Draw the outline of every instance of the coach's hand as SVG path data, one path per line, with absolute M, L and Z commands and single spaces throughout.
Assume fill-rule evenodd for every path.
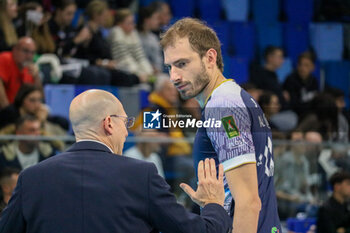
M 223 180 L 223 167 L 221 163 L 219 166 L 218 179 L 216 172 L 215 159 L 205 159 L 206 162 L 200 161 L 198 165 L 198 186 L 195 192 L 188 184 L 181 183 L 180 186 L 191 198 L 197 204 L 202 207 L 210 203 L 216 203 L 223 206 L 225 197 L 224 187 Z

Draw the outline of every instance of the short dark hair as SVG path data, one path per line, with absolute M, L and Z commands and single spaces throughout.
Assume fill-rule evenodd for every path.
M 166 2 L 157 0 L 158 1 L 152 1 L 154 2 L 150 3 L 149 7 L 154 8 L 158 11 L 159 11 L 161 10 L 163 5 L 167 5 L 167 4 Z
M 133 15 L 132 11 L 130 9 L 126 8 L 124 8 L 116 10 L 114 18 L 114 21 L 115 25 L 121 24 L 126 18 Z
M 59 1 L 54 1 L 53 4 L 56 8 L 56 9 L 63 10 L 69 6 L 72 5 L 76 5 L 76 4 L 75 0 L 57 0 Z
M 25 98 L 30 94 L 35 91 L 40 91 L 42 94 L 42 88 L 31 84 L 23 84 L 19 89 L 14 100 L 14 106 L 19 109 L 22 105 Z
M 306 59 L 310 60 L 313 64 L 315 64 L 316 58 L 314 53 L 310 52 L 305 52 L 301 53 L 298 57 L 298 63 L 299 65 L 302 59 Z
M 273 54 L 274 53 L 278 50 L 280 50 L 283 54 L 283 50 L 282 48 L 277 46 L 270 45 L 266 47 L 264 51 L 264 60 L 266 61 L 268 56 Z
M 277 95 L 270 91 L 264 91 L 260 97 L 259 96 L 259 100 L 258 103 L 263 110 L 264 110 L 265 106 L 269 104 L 270 104 L 272 96 Z
M 26 115 L 19 117 L 16 122 L 15 125 L 16 130 L 17 130 L 27 121 L 33 122 L 36 121 L 40 121 L 36 116 L 30 115 Z
M 146 19 L 150 18 L 153 15 L 158 12 L 157 8 L 155 7 L 147 6 L 149 7 L 144 7 L 139 10 L 137 26 L 137 28 L 139 31 L 143 31 L 144 30 L 143 25 Z
M 337 172 L 330 177 L 329 181 L 333 189 L 334 189 L 335 184 L 337 184 L 341 183 L 345 180 L 350 180 L 350 173 L 345 171 L 340 171 L 342 172 Z
M 6 178 L 10 178 L 13 174 L 19 174 L 20 172 L 20 170 L 16 168 L 12 167 L 5 167 L 0 173 L 0 184 L 4 184 L 3 183 Z

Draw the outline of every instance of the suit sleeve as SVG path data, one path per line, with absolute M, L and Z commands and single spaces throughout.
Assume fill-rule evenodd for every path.
M 17 185 L 9 202 L 8 205 L 3 211 L 1 215 L 0 222 L 0 233 L 22 233 L 26 232 L 26 225 L 23 214 L 22 209 L 21 191 L 22 181 L 21 174 L 18 179 Z
M 162 232 L 167 233 L 186 233 L 199 232 L 203 233 L 207 232 L 214 233 L 227 233 L 232 225 L 232 221 L 223 207 L 217 204 L 208 204 L 203 208 L 201 216 L 191 213 L 185 209 L 182 205 L 178 204 L 174 196 L 170 191 L 170 188 L 163 178 L 159 176 L 154 165 L 152 164 L 149 169 L 148 180 L 149 184 L 148 188 L 149 208 L 149 217 L 153 226 Z

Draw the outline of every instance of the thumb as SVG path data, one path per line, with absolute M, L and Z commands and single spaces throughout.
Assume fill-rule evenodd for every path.
M 195 191 L 188 185 L 184 183 L 181 183 L 180 186 L 188 196 L 189 196 L 192 200 L 195 194 Z

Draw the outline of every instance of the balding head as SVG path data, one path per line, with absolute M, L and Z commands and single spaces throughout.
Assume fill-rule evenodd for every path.
M 69 115 L 76 138 L 76 142 L 83 140 L 96 140 L 105 144 L 116 154 L 120 154 L 121 155 L 126 137 L 129 135 L 126 126 L 126 122 L 127 116 L 122 105 L 116 97 L 110 93 L 102 90 L 88 90 L 74 98 L 70 106 Z
M 17 65 L 21 68 L 25 67 L 28 63 L 32 63 L 33 62 L 33 58 L 36 52 L 36 46 L 34 40 L 30 37 L 21 37 L 13 48 L 13 56 L 15 61 Z
M 15 46 L 25 47 L 28 46 L 36 48 L 35 42 L 34 41 L 31 37 L 25 36 L 26 37 L 21 37 L 18 41 Z
M 113 114 L 120 114 L 123 110 L 122 105 L 116 97 L 110 93 L 102 90 L 88 90 L 75 97 L 72 102 L 70 106 L 69 115 L 70 120 L 72 124 L 73 130 L 77 138 L 91 138 L 99 134 L 99 129 L 102 125 L 101 123 L 106 116 Z

